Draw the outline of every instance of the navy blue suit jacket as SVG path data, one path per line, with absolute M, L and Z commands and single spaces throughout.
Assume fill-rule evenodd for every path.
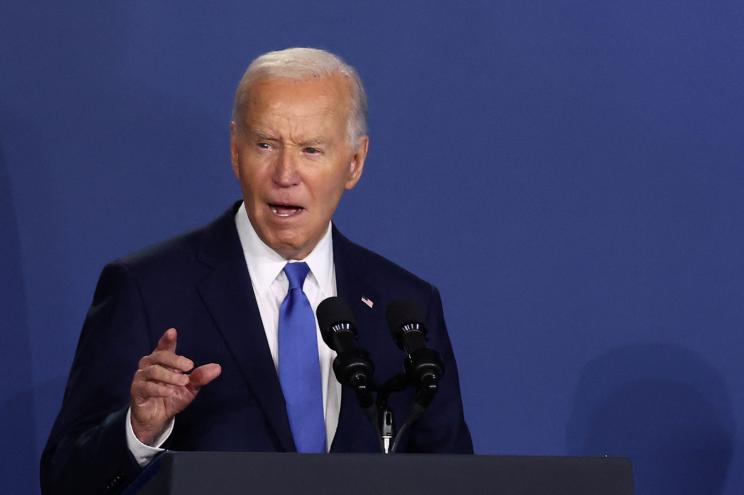
M 189 357 L 198 365 L 215 361 L 222 366 L 222 375 L 201 390 L 195 401 L 176 417 L 175 428 L 165 447 L 172 450 L 234 451 L 295 451 L 278 377 L 269 350 L 234 221 L 236 205 L 210 225 L 104 267 L 83 328 L 60 411 L 42 457 L 41 476 L 43 493 L 117 493 L 141 472 L 127 448 L 124 422 L 129 400 L 129 388 L 140 357 L 149 354 L 166 328 L 178 328 L 178 353 Z M 440 353 L 446 367 L 441 390 L 425 414 L 402 440 L 399 451 L 422 452 L 472 453 L 472 442 L 463 415 L 456 364 L 444 322 L 440 297 L 435 287 L 381 257 L 347 240 L 334 227 L 332 235 L 338 295 L 350 305 L 357 319 L 360 346 L 368 350 L 376 366 L 375 377 L 380 383 L 402 370 L 403 355 L 391 339 L 385 320 L 385 308 L 392 299 L 412 299 L 426 310 L 430 346 Z M 377 437 L 350 390 L 343 388 L 338 427 L 331 448 L 332 452 L 379 452 Z M 411 405 L 412 394 L 407 392 L 392 396 L 391 404 L 398 422 L 404 420 Z M 372 308 L 361 302 L 363 296 L 375 302 Z

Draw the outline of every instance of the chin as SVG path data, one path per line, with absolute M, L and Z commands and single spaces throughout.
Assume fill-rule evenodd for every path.
M 287 237 L 279 235 L 279 236 L 272 236 L 272 243 L 268 245 L 275 251 L 287 259 L 300 259 L 305 257 L 312 250 L 307 248 L 307 253 L 304 253 L 307 243 L 300 240 L 295 237 Z

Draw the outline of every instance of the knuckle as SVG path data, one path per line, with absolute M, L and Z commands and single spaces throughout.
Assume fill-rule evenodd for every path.
M 151 365 L 148 369 L 148 378 L 152 380 L 159 380 L 163 379 L 164 373 L 164 369 L 159 365 Z
M 168 365 L 173 359 L 173 354 L 168 351 L 157 351 L 153 354 L 157 356 L 154 361 L 158 364 L 164 365 Z

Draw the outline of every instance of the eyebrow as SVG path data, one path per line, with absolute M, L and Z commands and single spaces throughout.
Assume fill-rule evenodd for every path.
M 281 139 L 272 135 L 272 133 L 268 131 L 261 130 L 257 128 L 248 128 L 248 132 L 254 135 L 257 139 L 261 140 L 270 141 L 281 141 Z M 300 141 L 297 143 L 301 146 L 312 146 L 327 145 L 328 140 L 321 137 L 315 137 Z
M 279 140 L 275 137 L 272 137 L 270 133 L 254 128 L 249 128 L 249 132 L 252 134 L 257 138 L 261 140 L 271 140 L 275 141 Z
M 304 146 L 323 145 L 326 144 L 326 140 L 322 138 L 318 137 L 314 138 L 313 138 L 300 142 L 301 145 Z

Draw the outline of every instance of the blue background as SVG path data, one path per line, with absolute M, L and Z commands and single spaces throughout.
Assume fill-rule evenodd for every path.
M 101 267 L 111 259 L 211 220 L 240 195 L 229 168 L 228 124 L 234 87 L 250 59 L 265 51 L 295 45 L 319 46 L 337 52 L 360 70 L 370 96 L 371 151 L 361 185 L 345 198 L 335 220 L 348 237 L 387 256 L 439 286 L 460 366 L 466 412 L 479 453 L 632 456 L 638 494 L 742 494 L 744 490 L 744 221 L 744 4 L 739 0 L 642 0 L 393 1 L 64 2 L 7 0 L 0 4 L 0 324 L 0 435 L 0 493 L 36 493 L 38 459 L 59 406 L 75 343 Z

